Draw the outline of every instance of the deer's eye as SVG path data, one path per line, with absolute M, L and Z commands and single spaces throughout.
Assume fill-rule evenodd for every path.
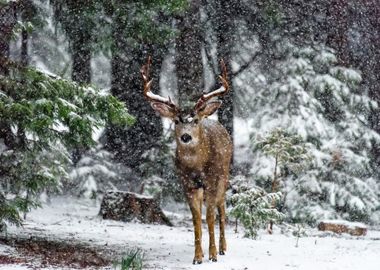
M 179 120 L 177 119 L 175 119 L 174 122 L 176 125 L 179 124 Z
M 197 120 L 196 118 L 194 121 L 194 124 L 198 124 L 199 122 L 198 118 Z

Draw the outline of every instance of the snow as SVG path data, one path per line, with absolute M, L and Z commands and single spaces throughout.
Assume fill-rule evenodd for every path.
M 144 251 L 146 260 L 144 269 L 207 270 L 215 269 L 222 270 L 242 269 L 279 270 L 284 269 L 333 270 L 337 269 L 354 270 L 358 269 L 375 270 L 380 269 L 380 262 L 378 258 L 380 251 L 380 232 L 369 229 L 367 236 L 361 237 L 354 237 L 344 234 L 339 236 L 310 229 L 306 230 L 308 236 L 299 238 L 298 248 L 296 245 L 296 238 L 289 233 L 281 234 L 279 228 L 275 226 L 275 235 L 269 235 L 264 231 L 260 231 L 258 240 L 243 238 L 243 229 L 239 228 L 239 233 L 234 233 L 232 224 L 227 226 L 226 236 L 228 248 L 226 256 L 218 256 L 218 262 L 208 262 L 207 234 L 206 225 L 203 226 L 203 245 L 205 256 L 203 264 L 199 265 L 192 265 L 193 253 L 193 229 L 191 223 L 191 217 L 188 211 L 178 213 L 178 208 L 184 205 L 168 205 L 168 209 L 176 209 L 176 214 L 166 210 L 167 215 L 173 220 L 176 226 L 170 227 L 159 225 L 149 225 L 137 223 L 127 223 L 103 220 L 97 215 L 99 211 L 99 202 L 80 199 L 59 197 L 52 199 L 51 204 L 44 204 L 42 209 L 33 210 L 28 216 L 23 228 L 9 227 L 8 233 L 20 236 L 39 235 L 44 234 L 48 237 L 73 242 L 78 241 L 83 242 L 91 246 L 105 246 L 120 253 L 138 247 Z M 1 265 L 0 270 L 19 269 L 29 269 L 24 265 Z M 6 247 L 0 245 L 0 254 L 4 254 Z

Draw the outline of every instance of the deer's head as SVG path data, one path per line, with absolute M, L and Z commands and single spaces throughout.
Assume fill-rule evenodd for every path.
M 209 93 L 201 95 L 193 108 L 185 109 L 180 108 L 172 102 L 171 97 L 165 98 L 150 91 L 152 80 L 149 80 L 149 70 L 151 62 L 151 58 L 149 56 L 147 64 L 140 68 L 144 83 L 144 95 L 151 105 L 153 109 L 163 117 L 170 119 L 175 123 L 175 134 L 177 145 L 179 144 L 189 146 L 194 146 L 198 145 L 203 131 L 202 124 L 202 120 L 211 115 L 221 106 L 222 102 L 217 100 L 212 100 L 212 98 L 226 94 L 228 91 L 229 87 L 227 79 L 227 72 L 223 60 L 221 60 L 222 75 L 219 76 L 222 86 L 218 89 Z

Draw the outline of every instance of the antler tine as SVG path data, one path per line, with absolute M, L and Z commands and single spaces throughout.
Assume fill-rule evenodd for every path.
M 144 95 L 147 100 L 151 102 L 158 102 L 166 104 L 177 110 L 178 109 L 176 105 L 171 101 L 170 97 L 166 98 L 165 98 L 150 91 L 151 86 L 152 84 L 152 80 L 149 80 L 149 72 L 150 66 L 152 62 L 151 56 L 148 56 L 148 59 L 146 64 L 142 66 L 141 70 L 140 71 L 143 78 L 144 84 Z
M 147 94 L 150 90 L 151 85 L 152 81 L 153 80 L 149 80 L 149 72 L 150 66 L 152 61 L 151 56 L 148 56 L 147 62 L 145 65 L 144 64 L 140 70 L 144 83 L 144 96 L 149 99 L 148 95 Z
M 221 68 L 221 75 L 219 75 L 219 78 L 222 84 L 223 85 L 219 88 L 209 93 L 205 94 L 202 95 L 197 102 L 195 106 L 195 108 L 196 110 L 202 107 L 204 104 L 205 103 L 212 98 L 218 96 L 222 96 L 226 94 L 228 92 L 229 88 L 229 84 L 227 78 L 227 71 L 226 66 L 223 59 L 222 58 L 220 62 Z

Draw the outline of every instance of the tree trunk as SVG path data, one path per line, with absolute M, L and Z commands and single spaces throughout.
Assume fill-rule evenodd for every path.
M 3 4 L 0 7 L 0 57 L 3 58 L 2 61 L 9 57 L 10 49 L 10 42 L 13 29 L 17 22 L 17 12 L 16 7 L 17 9 L 16 3 L 12 2 L 7 3 L 9 4 Z M 6 65 L 0 64 L 0 75 L 8 75 L 8 69 Z
M 327 38 L 327 45 L 332 48 L 336 50 L 338 59 L 340 64 L 344 66 L 349 66 L 350 62 L 350 57 L 348 47 L 348 21 L 349 17 L 348 8 L 348 0 L 332 0 L 328 7 L 328 16 L 327 23 L 332 27 L 328 28 L 329 32 Z
M 10 42 L 13 29 L 17 22 L 17 12 L 16 10 L 17 6 L 13 1 L 5 5 L 0 6 L 0 58 L 0 75 L 8 75 L 9 71 L 6 62 L 9 57 L 10 51 Z M 5 119 L 0 119 L 0 139 L 3 139 L 5 145 L 10 149 L 14 149 L 16 143 L 16 139 L 11 129 L 10 125 L 6 123 Z M 0 87 L 0 90 L 7 92 L 7 90 Z
M 231 51 L 233 39 L 233 31 L 234 23 L 233 19 L 232 12 L 233 7 L 231 1 L 216 0 L 215 3 L 216 8 L 216 12 L 215 23 L 213 23 L 215 30 L 217 46 L 217 55 L 218 61 L 224 58 L 228 74 L 231 73 L 232 69 L 231 64 Z M 233 140 L 233 127 L 234 105 L 234 91 L 232 81 L 228 81 L 230 82 L 230 88 L 229 93 L 222 98 L 223 103 L 223 107 L 218 111 L 218 117 L 219 121 L 227 130 Z M 230 75 L 228 79 L 231 79 Z
M 202 57 L 201 52 L 203 35 L 200 23 L 200 0 L 192 0 L 188 9 L 178 20 L 177 24 L 179 32 L 180 32 L 176 42 L 176 66 L 179 106 L 184 109 L 195 105 L 191 102 L 196 101 L 202 93 L 204 87 Z
M 123 35 L 124 24 L 122 18 L 115 18 L 115 26 L 113 36 L 115 44 L 115 48 L 111 63 L 111 70 L 112 74 L 111 83 L 111 93 L 126 103 L 128 110 L 136 119 L 135 124 L 129 128 L 123 128 L 110 125 L 106 128 L 105 146 L 108 150 L 115 154 L 116 159 L 137 172 L 142 173 L 138 167 L 147 159 L 142 156 L 146 151 L 157 146 L 162 133 L 162 123 L 143 96 L 142 80 L 140 73 L 141 66 L 146 62 L 148 55 L 152 55 L 153 60 L 153 64 L 151 72 L 153 76 L 153 83 L 152 90 L 158 92 L 159 86 L 159 80 L 160 70 L 163 58 L 163 50 L 146 51 L 152 47 L 137 42 L 134 44 Z
M 81 84 L 87 84 L 91 83 L 91 40 L 90 33 L 78 33 L 78 36 L 72 42 L 72 80 L 77 82 Z
M 158 202 L 152 197 L 145 196 L 134 193 L 129 192 L 115 191 L 108 191 L 104 196 L 101 204 L 100 211 L 99 215 L 101 215 L 103 219 L 108 219 L 128 222 L 137 219 L 144 223 L 152 223 L 173 226 L 169 219 L 165 215 L 161 209 Z
M 27 66 L 29 62 L 28 49 L 28 40 L 29 36 L 27 30 L 25 29 L 23 29 L 21 34 L 22 38 L 21 45 L 21 65 L 26 66 Z

